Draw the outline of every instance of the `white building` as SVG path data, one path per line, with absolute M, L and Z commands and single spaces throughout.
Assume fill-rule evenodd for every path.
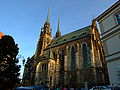
M 108 9 L 95 19 L 98 21 L 100 27 L 102 39 L 105 52 L 105 58 L 107 63 L 109 76 L 110 82 L 112 84 L 116 85 L 120 84 L 120 0 L 118 1 Z

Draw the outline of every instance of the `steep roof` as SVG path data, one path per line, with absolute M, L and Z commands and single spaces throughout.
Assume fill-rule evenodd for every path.
M 60 45 L 74 40 L 85 37 L 89 35 L 90 35 L 90 28 L 93 26 L 91 25 L 88 26 L 83 28 L 72 32 L 59 37 L 52 40 L 51 42 L 52 43 L 48 45 L 46 49 L 57 46 L 58 45 Z

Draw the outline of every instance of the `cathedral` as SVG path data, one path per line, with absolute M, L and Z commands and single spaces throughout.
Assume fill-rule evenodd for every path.
M 37 45 L 35 54 L 28 60 L 26 64 L 24 69 L 23 80 L 23 85 L 27 86 L 32 85 L 38 86 L 40 85 L 44 85 L 49 87 L 50 88 L 58 88 L 62 87 L 71 88 L 80 88 L 84 87 L 85 82 L 86 83 L 90 86 L 99 85 L 107 85 L 109 84 L 108 73 L 106 63 L 104 57 L 104 52 L 102 44 L 100 38 L 100 33 L 99 33 L 97 28 L 96 21 L 92 19 L 92 24 L 83 28 L 74 31 L 64 35 L 61 35 L 60 28 L 60 23 L 58 19 L 58 26 L 56 34 L 54 38 L 52 38 L 52 30 L 50 25 L 49 16 L 49 10 L 48 13 L 47 18 L 42 29 L 41 30 L 39 39 Z

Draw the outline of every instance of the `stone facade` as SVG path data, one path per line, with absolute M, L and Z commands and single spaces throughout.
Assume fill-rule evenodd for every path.
M 99 22 L 99 24 L 102 38 L 101 39 L 102 43 L 103 41 L 103 45 L 105 52 L 105 60 L 107 64 L 108 68 L 108 72 L 110 80 L 111 85 L 112 85 L 116 86 L 120 84 L 120 1 L 118 1 L 113 5 L 100 15 L 95 19 Z
M 97 26 L 94 19 L 92 22 L 92 25 L 91 25 L 75 31 L 62 36 L 61 35 L 60 30 L 56 30 L 59 35 L 57 35 L 53 40 L 51 35 L 52 31 L 50 25 L 50 23 L 47 19 L 44 25 L 44 27 L 41 31 L 41 33 L 37 46 L 36 52 L 33 60 L 34 62 L 34 85 L 45 85 L 51 88 L 58 87 L 84 87 L 84 84 L 87 82 L 89 86 L 98 85 L 104 85 L 109 84 L 108 76 L 107 73 L 107 69 L 106 64 L 104 60 L 104 53 L 101 41 L 100 40 L 100 35 L 98 31 Z M 61 26 L 59 25 L 58 25 L 59 27 Z

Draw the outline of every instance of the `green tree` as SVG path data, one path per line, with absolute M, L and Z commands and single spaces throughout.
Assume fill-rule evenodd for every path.
M 16 57 L 18 53 L 18 51 L 19 49 L 17 44 L 15 44 L 14 40 L 11 36 L 7 35 L 4 36 L 2 36 L 2 38 L 0 40 L 0 90 L 4 90 L 13 89 L 11 88 L 15 86 L 14 85 L 20 82 L 19 75 L 21 74 L 19 73 L 20 69 L 21 66 L 16 64 L 19 62 L 17 58 Z

